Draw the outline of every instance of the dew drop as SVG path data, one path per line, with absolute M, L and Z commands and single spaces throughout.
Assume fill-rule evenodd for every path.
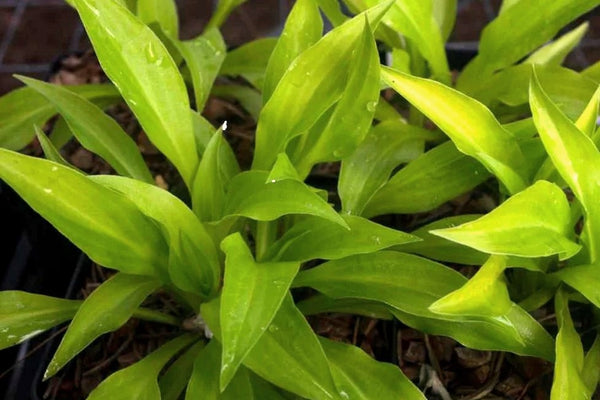
M 271 179 L 270 181 L 271 183 L 275 183 L 278 181 L 275 179 Z
M 51 172 L 55 172 L 59 169 L 58 168 L 57 166 L 53 166 L 51 169 Z
M 51 194 L 52 193 L 52 189 L 48 188 L 44 188 L 43 191 L 48 194 Z
M 333 157 L 338 158 L 342 157 L 342 151 L 338 149 L 333 152 Z
M 369 112 L 375 112 L 378 104 L 376 101 L 372 101 L 367 103 L 366 107 Z
M 340 391 L 340 397 L 342 397 L 344 399 L 350 399 L 349 395 L 344 391 Z
M 271 333 L 274 333 L 278 331 L 279 329 L 276 325 L 272 324 L 271 324 L 268 329 Z
M 227 121 L 224 121 L 221 127 L 221 128 L 223 132 L 227 130 L 228 126 L 228 125 Z

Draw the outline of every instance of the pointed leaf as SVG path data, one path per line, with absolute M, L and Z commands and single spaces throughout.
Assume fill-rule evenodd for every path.
M 276 161 L 268 176 L 266 183 L 275 183 L 279 181 L 289 179 L 299 181 L 303 181 L 299 176 L 297 171 L 292 163 L 286 153 L 280 153 L 278 156 Z
M 319 339 L 327 357 L 335 380 L 342 396 L 347 399 L 386 399 L 401 398 L 407 400 L 426 400 L 425 396 L 419 390 L 401 371 L 399 367 L 386 363 L 377 361 L 355 346 L 322 338 Z
M 458 0 L 433 0 L 433 14 L 436 21 L 440 29 L 444 43 L 450 37 L 456 21 L 457 7 Z
M 0 350 L 22 342 L 43 332 L 73 317 L 82 303 L 79 301 L 63 299 L 17 291 L 0 291 Z
M 56 374 L 69 361 L 101 335 L 117 330 L 131 318 L 134 312 L 147 297 L 161 286 L 161 282 L 152 278 L 118 273 L 106 281 L 93 291 L 90 296 L 85 299 L 70 325 L 44 374 L 44 380 Z
M 341 258 L 356 254 L 371 253 L 395 245 L 412 242 L 418 239 L 403 232 L 388 228 L 357 216 L 343 215 L 344 219 L 350 228 L 350 230 L 322 218 L 309 217 L 297 223 L 290 229 L 276 242 L 270 248 L 266 258 L 275 261 L 293 261 L 304 262 L 315 259 L 324 259 L 328 260 Z
M 24 87 L 12 91 L 0 98 L 0 147 L 12 150 L 19 150 L 27 145 L 35 135 L 31 125 L 43 126 L 47 120 L 56 114 L 56 109 L 46 98 L 30 88 Z M 101 84 L 76 86 L 67 86 L 66 88 L 93 102 L 104 101 L 116 102 L 120 97 L 118 92 L 113 85 Z
M 554 274 L 564 282 L 579 292 L 593 304 L 600 308 L 600 293 L 598 290 L 598 285 L 600 285 L 600 265 L 596 264 L 589 264 L 587 265 L 578 265 L 561 269 Z
M 219 388 L 219 373 L 221 362 L 221 347 L 217 341 L 213 340 L 206 346 L 198 356 L 194 364 L 192 375 L 186 393 L 186 400 L 204 399 L 209 400 L 234 400 L 243 399 L 254 400 L 253 390 L 249 378 L 249 373 L 246 368 L 242 367 L 235 374 L 230 384 L 222 392 Z
M 115 84 L 134 113 L 151 141 L 178 169 L 186 183 L 190 185 L 198 163 L 186 87 L 175 63 L 159 38 L 124 6 L 113 0 L 75 0 L 77 10 L 104 71 Z
M 102 110 L 86 99 L 60 86 L 48 84 L 37 80 L 19 76 L 20 80 L 47 98 L 56 108 L 66 121 L 71 131 L 84 148 L 97 154 L 109 163 L 119 174 L 147 182 L 153 183 L 154 181 L 146 165 L 136 144 L 113 119 L 106 115 Z
M 591 394 L 595 392 L 600 378 L 600 337 L 597 335 L 595 340 L 592 346 L 588 351 L 585 356 L 581 375 L 584 382 Z
M 265 75 L 269 59 L 277 42 L 277 38 L 262 38 L 249 42 L 227 53 L 226 57 L 222 65 L 220 75 L 238 75 L 243 77 L 257 89 L 261 89 L 264 83 Z
M 195 362 L 199 354 L 205 347 L 205 343 L 200 341 L 188 349 L 171 364 L 166 371 L 159 379 L 159 384 L 161 395 L 161 400 L 179 400 L 187 387 L 190 380 Z
M 49 160 L 68 167 L 72 166 L 62 157 L 59 151 L 55 148 L 53 144 L 50 140 L 40 128 L 36 125 L 34 125 L 34 129 L 38 140 L 44 152 L 45 157 Z
M 178 337 L 168 342 L 138 362 L 124 369 L 119 370 L 111 375 L 103 381 L 88 395 L 88 400 L 101 400 L 105 399 L 124 400 L 160 400 L 160 389 L 157 380 L 159 374 L 163 367 L 178 353 L 198 338 L 194 336 L 187 334 Z
M 382 79 L 435 123 L 451 138 L 461 152 L 477 159 L 501 180 L 511 193 L 515 193 L 523 189 L 526 184 L 519 172 L 525 162 L 524 157 L 515 139 L 510 132 L 503 128 L 490 111 L 481 103 L 457 91 L 437 82 L 412 76 L 384 67 L 382 71 Z
M 280 37 L 271 55 L 265 74 L 265 81 L 263 87 L 263 103 L 266 103 L 271 96 L 281 78 L 296 57 L 320 39 L 323 31 L 323 23 L 319 9 L 315 0 L 298 0 L 294 5 L 288 16 L 284 27 Z
M 255 262 L 250 250 L 238 232 L 224 239 L 220 246 L 226 255 L 224 283 L 221 298 L 220 316 L 223 348 L 220 383 L 221 390 L 226 387 L 234 376 L 241 363 L 270 325 L 290 287 L 292 281 L 300 267 L 300 262 L 269 262 L 259 263 Z
M 158 23 L 163 32 L 172 37 L 177 37 L 179 32 L 179 22 L 175 0 L 136 0 L 137 6 L 137 15 L 142 21 L 148 25 L 152 23 Z
M 0 148 L 0 178 L 10 185 L 25 201 L 98 264 L 128 273 L 157 276 L 167 280 L 165 267 L 168 253 L 167 248 L 159 228 L 136 208 L 126 197 L 94 182 L 71 168 L 45 160 L 26 156 Z
M 489 254 L 514 255 L 524 257 L 540 257 L 558 254 L 561 259 L 568 259 L 578 252 L 582 247 L 568 239 L 572 236 L 569 204 L 562 190 L 554 184 L 544 181 L 537 181 L 534 185 L 513 196 L 489 213 L 474 221 L 452 228 L 431 231 L 431 233 Z
M 110 176 L 95 176 L 90 179 L 106 187 L 121 193 L 137 206 L 140 211 L 163 227 L 167 234 L 170 251 L 179 255 L 175 264 L 169 263 L 168 271 L 173 283 L 182 289 L 194 293 L 210 296 L 216 291 L 219 285 L 220 269 L 216 247 L 206 230 L 189 208 L 180 200 L 168 192 L 156 186 L 122 177 Z
M 232 11 L 239 6 L 248 0 L 218 0 L 217 5 L 212 17 L 207 26 L 206 29 L 217 28 L 221 26 L 227 19 Z
M 568 32 L 552 42 L 532 53 L 523 63 L 553 65 L 561 65 L 569 53 L 576 47 L 587 32 L 589 27 L 589 22 L 584 22 L 576 28 Z
M 272 183 L 265 183 L 268 177 L 268 172 L 260 171 L 247 171 L 236 176 L 229 182 L 229 190 L 224 208 L 224 216 L 242 216 L 261 221 L 271 221 L 288 214 L 303 214 L 316 216 L 329 220 L 347 228 L 346 222 L 322 199 L 303 183 L 293 180 L 285 180 Z
M 370 198 L 362 214 L 367 217 L 371 217 L 391 213 L 406 214 L 429 211 L 458 196 L 472 189 L 489 178 L 490 174 L 478 161 L 459 152 L 452 142 L 446 142 L 425 153 L 411 162 L 397 173 Z

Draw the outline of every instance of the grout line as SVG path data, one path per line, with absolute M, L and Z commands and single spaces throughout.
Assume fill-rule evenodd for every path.
M 11 43 L 15 35 L 20 22 L 25 10 L 27 6 L 28 0 L 22 0 L 16 7 L 13 12 L 10 23 L 4 38 L 0 46 L 0 66 L 2 65 L 4 58 Z

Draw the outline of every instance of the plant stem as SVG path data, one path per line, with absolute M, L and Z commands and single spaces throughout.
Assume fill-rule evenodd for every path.
M 147 321 L 156 322 L 162 323 L 175 326 L 181 326 L 181 321 L 177 318 L 171 315 L 165 314 L 161 312 L 154 310 L 143 308 L 139 308 L 133 313 L 133 317 Z
M 268 249 L 275 239 L 276 233 L 277 221 L 258 221 L 256 231 L 256 261 L 262 261 Z

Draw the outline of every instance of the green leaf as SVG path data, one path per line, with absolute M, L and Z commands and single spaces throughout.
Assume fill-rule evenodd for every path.
M 582 378 L 588 389 L 590 393 L 595 393 L 600 377 L 600 337 L 597 335 L 595 340 L 592 346 L 586 354 L 584 360 L 582 372 L 581 371 Z
M 64 159 L 60 153 L 54 146 L 50 140 L 40 128 L 36 125 L 34 125 L 34 129 L 39 142 L 44 152 L 45 157 L 49 160 L 65 166 L 70 167 L 71 165 Z
M 233 10 L 248 0 L 218 0 L 216 8 L 210 20 L 207 25 L 206 29 L 217 28 L 221 26 L 227 19 Z
M 415 45 L 423 57 L 428 61 L 435 78 L 445 83 L 450 83 L 450 74 L 444 48 L 444 41 L 438 24 L 434 16 L 434 4 L 433 0 L 396 0 L 393 6 L 383 19 L 384 23 L 411 40 Z M 365 0 L 365 5 L 372 6 L 381 2 L 384 0 Z
M 428 309 L 434 313 L 480 317 L 486 317 L 501 316 L 509 312 L 512 306 L 503 272 L 506 267 L 506 257 L 502 256 L 492 255 L 473 277 L 466 282 L 461 288 L 450 293 L 433 303 Z
M 219 370 L 221 363 L 221 347 L 217 341 L 213 340 L 201 352 L 194 363 L 194 367 L 185 398 L 188 400 L 203 399 L 210 400 L 231 400 L 246 399 L 250 400 L 254 399 L 253 391 L 249 377 L 249 373 L 243 366 L 239 369 L 228 386 L 222 392 L 219 388 Z
M 220 275 L 220 267 L 216 247 L 206 230 L 189 208 L 180 200 L 168 192 L 156 186 L 122 177 L 110 176 L 95 176 L 90 179 L 114 191 L 119 192 L 135 205 L 141 212 L 164 228 L 168 241 L 170 252 L 179 255 L 176 259 L 168 263 L 168 271 L 173 283 L 182 289 L 194 293 L 209 296 L 215 293 L 219 285 Z
M 285 180 L 272 183 L 266 183 L 269 173 L 264 171 L 249 171 L 238 174 L 230 182 L 223 214 L 227 216 L 244 216 L 259 221 L 271 221 L 288 214 L 300 214 L 311 215 L 326 219 L 345 227 L 348 225 L 336 211 L 307 186 L 301 182 L 293 180 Z
M 276 161 L 268 176 L 266 183 L 274 183 L 283 180 L 292 179 L 290 180 L 303 181 L 299 176 L 297 171 L 292 163 L 286 153 L 280 153 L 277 157 Z
M 179 22 L 175 0 L 136 0 L 137 6 L 137 15 L 145 24 L 158 23 L 163 32 L 167 34 L 170 37 L 177 37 L 179 32 Z
M 225 192 L 227 186 L 232 179 L 239 173 L 240 169 L 234 154 L 224 137 L 220 129 L 211 139 L 207 146 L 202 159 L 199 164 L 192 188 L 192 199 L 193 209 L 196 215 L 203 221 L 215 221 L 221 219 L 226 202 L 227 197 Z
M 266 103 L 271 96 L 281 78 L 296 57 L 320 39 L 323 31 L 323 24 L 320 12 L 315 0 L 299 0 L 294 5 L 288 16 L 284 27 L 280 37 L 272 53 L 267 66 L 265 74 L 265 81 L 263 87 L 263 102 Z
M 26 156 L 0 148 L 0 177 L 16 191 L 27 203 L 98 264 L 127 273 L 156 276 L 166 280 L 167 248 L 159 228 L 145 216 L 124 196 L 98 184 L 72 169 L 50 161 Z
M 433 0 L 433 15 L 440 29 L 442 36 L 444 42 L 448 40 L 456 22 L 457 6 L 458 0 Z
M 338 185 L 338 190 L 342 203 L 343 211 L 350 214 L 361 215 L 367 202 L 380 187 L 386 183 L 393 170 L 401 164 L 411 161 L 422 154 L 423 142 L 434 138 L 433 132 L 397 121 L 385 121 L 373 127 L 353 154 L 343 160 Z
M 296 304 L 299 310 L 305 315 L 312 315 L 324 313 L 340 313 L 360 315 L 370 318 L 387 320 L 391 320 L 393 317 L 388 308 L 381 304 L 360 299 L 345 298 L 337 299 L 318 294 Z
M 480 38 L 478 56 L 465 68 L 457 83 L 457 88 L 462 91 L 471 92 L 473 88 L 485 81 L 494 72 L 514 64 L 529 53 L 549 40 L 563 27 L 576 18 L 598 5 L 598 0 L 557 0 L 550 2 L 542 0 L 534 0 L 530 1 L 517 1 L 509 7 L 504 7 L 500 15 L 485 28 Z
M 308 175 L 313 165 L 320 162 L 340 160 L 352 154 L 364 139 L 371 125 L 376 109 L 379 97 L 380 68 L 378 51 L 368 21 L 366 22 L 362 36 L 357 44 L 352 61 L 348 67 L 349 68 L 346 86 L 337 104 L 322 116 L 309 131 L 305 138 L 303 151 L 298 157 L 298 169 L 302 177 Z
M 552 102 L 544 92 L 534 72 L 530 88 L 531 108 L 535 123 L 544 146 L 556 168 L 582 205 L 586 215 L 585 228 L 587 232 L 589 243 L 589 253 L 592 264 L 597 260 L 600 249 L 600 204 L 597 200 L 600 193 L 598 185 L 598 171 L 600 171 L 600 155 L 593 141 L 576 127 Z
M 151 29 L 134 16 L 127 8 L 113 0 L 76 0 L 75 3 L 81 19 L 104 71 L 116 85 L 151 141 L 177 168 L 186 183 L 190 186 L 198 163 L 191 118 L 189 112 L 189 102 L 185 85 L 176 65 L 164 45 Z
M 248 112 L 253 119 L 257 121 L 263 106 L 261 94 L 253 88 L 241 85 L 233 85 L 230 84 L 226 85 L 221 85 L 213 86 L 211 94 L 214 96 L 236 101 L 242 106 L 244 110 Z
M 199 112 L 203 110 L 210 93 L 213 84 L 218 74 L 226 54 L 226 46 L 222 36 L 218 29 L 215 28 L 206 30 L 204 34 L 192 40 L 184 41 L 174 41 L 175 45 L 183 57 L 190 72 L 192 79 L 195 98 L 195 107 Z
M 27 145 L 35 135 L 32 129 L 33 125 L 43 126 L 56 112 L 55 108 L 46 98 L 30 88 L 24 87 L 10 92 L 0 98 L 0 147 L 12 150 L 19 150 Z M 66 88 L 91 101 L 109 100 L 114 101 L 120 97 L 118 92 L 113 85 L 102 84 L 98 85 L 67 86 Z
M 48 379 L 65 366 L 67 362 L 77 355 L 97 338 L 103 334 L 117 330 L 131 318 L 134 312 L 147 297 L 161 286 L 161 282 L 153 278 L 117 273 L 98 287 L 86 298 L 77 312 L 44 374 L 44 379 Z
M 525 355 L 531 355 L 551 360 L 553 356 L 553 341 L 547 332 L 526 312 L 514 304 L 509 312 L 501 317 L 478 317 L 454 316 L 434 314 L 428 308 L 432 303 L 464 285 L 468 281 L 461 274 L 440 264 L 412 255 L 390 251 L 381 251 L 371 254 L 354 256 L 324 263 L 315 268 L 301 272 L 294 281 L 293 287 L 309 286 L 332 298 L 352 298 L 378 302 L 389 306 L 392 313 L 404 323 L 416 329 L 432 334 L 449 336 L 468 347 L 487 350 L 503 350 Z
M 337 259 L 356 254 L 371 253 L 395 245 L 417 241 L 418 239 L 403 232 L 388 228 L 360 217 L 348 215 L 342 216 L 350 228 L 349 230 L 335 223 L 321 218 L 309 217 L 297 223 L 290 229 L 276 242 L 272 245 L 265 259 L 276 261 L 294 261 L 303 262 L 315 259 Z
M 600 265 L 596 264 L 588 264 L 586 265 L 578 265 L 565 268 L 562 269 L 553 274 L 580 293 L 591 302 L 598 307 L 600 307 L 600 294 L 598 291 L 598 285 L 600 285 Z
M 102 110 L 86 99 L 60 86 L 48 84 L 34 79 L 18 76 L 21 81 L 41 94 L 56 107 L 67 123 L 71 131 L 84 148 L 97 154 L 109 163 L 119 174 L 150 183 L 155 183 L 146 165 L 136 144 L 113 119 L 106 115 Z
M 517 142 L 510 132 L 503 128 L 490 111 L 481 103 L 457 91 L 437 82 L 412 76 L 383 67 L 382 72 L 382 79 L 404 97 L 437 125 L 453 140 L 459 150 L 465 154 L 477 159 L 505 185 L 511 193 L 515 193 L 523 189 L 527 185 L 519 172 L 525 161 Z
M 223 75 L 242 76 L 256 88 L 260 90 L 263 86 L 267 66 L 271 55 L 277 43 L 277 38 L 261 38 L 245 44 L 227 53 L 226 57 L 219 73 Z
M 63 299 L 17 291 L 0 291 L 0 349 L 4 349 L 22 342 L 72 318 L 82 303 L 79 301 Z
M 338 101 L 346 86 L 349 68 L 353 59 L 352 52 L 359 42 L 364 31 L 367 17 L 372 27 L 376 26 L 392 3 L 388 1 L 361 14 L 331 31 L 319 41 L 296 58 L 279 83 L 269 100 L 265 105 L 258 123 L 256 137 L 255 156 L 253 162 L 253 169 L 270 169 L 277 155 L 284 150 L 289 140 L 301 134 L 313 125 L 325 111 Z M 330 57 L 322 57 L 325 52 Z
M 589 27 L 589 22 L 584 22 L 576 28 L 568 32 L 552 42 L 532 53 L 523 63 L 553 65 L 561 65 L 569 53 L 576 47 L 587 32 Z
M 259 399 L 278 400 L 298 400 L 298 397 L 288 393 L 284 394 L 274 385 L 257 376 L 256 374 L 251 373 L 250 379 L 255 397 Z
M 367 217 L 392 213 L 405 214 L 429 211 L 458 196 L 472 189 L 489 178 L 490 174 L 478 161 L 459 152 L 452 142 L 447 142 L 434 148 L 411 162 L 397 173 L 370 198 L 362 214 Z
M 575 329 L 568 308 L 568 298 L 564 290 L 559 290 L 555 298 L 555 309 L 559 330 L 556 340 L 556 359 L 553 383 L 551 393 L 551 400 L 567 399 L 591 399 L 591 393 L 585 384 L 582 374 L 584 359 L 583 347 L 580 340 L 579 335 Z
M 199 341 L 187 350 L 173 362 L 159 380 L 159 385 L 161 393 L 161 400 L 179 400 L 182 394 L 188 385 L 191 377 L 195 361 L 200 353 L 205 347 L 205 342 Z
M 250 250 L 238 232 L 222 240 L 221 247 L 226 256 L 224 281 L 221 299 L 220 316 L 223 348 L 220 383 L 221 390 L 225 389 L 235 374 L 244 359 L 270 325 L 290 287 L 292 281 L 300 267 L 300 262 L 255 262 Z
M 198 338 L 193 335 L 186 334 L 178 337 L 168 342 L 138 362 L 128 367 L 114 373 L 104 380 L 89 395 L 88 400 L 102 400 L 106 399 L 123 400 L 160 400 L 160 389 L 157 380 L 159 374 L 163 367 L 178 353 Z
M 334 379 L 343 398 L 350 399 L 387 399 L 400 398 L 408 400 L 426 400 L 425 396 L 419 390 L 401 371 L 399 367 L 386 363 L 377 361 L 355 346 L 323 338 L 319 338 L 330 365 Z
M 244 360 L 244 365 L 264 379 L 284 389 L 309 399 L 340 399 L 332 377 L 326 357 L 316 335 L 304 317 L 294 305 L 291 295 L 287 294 L 271 324 Z M 204 303 L 201 310 L 203 317 L 216 337 L 220 337 L 218 301 Z
M 52 143 L 56 149 L 61 149 L 65 145 L 72 139 L 73 135 L 68 125 L 63 117 L 59 116 L 53 126 L 49 137 Z
M 513 196 L 489 213 L 476 220 L 456 227 L 431 231 L 431 233 L 489 254 L 514 255 L 524 257 L 540 257 L 558 254 L 561 260 L 570 258 L 580 250 L 581 246 L 568 239 L 573 235 L 570 217 L 570 210 L 568 201 L 565 195 L 559 187 L 546 181 L 537 181 L 534 185 Z

